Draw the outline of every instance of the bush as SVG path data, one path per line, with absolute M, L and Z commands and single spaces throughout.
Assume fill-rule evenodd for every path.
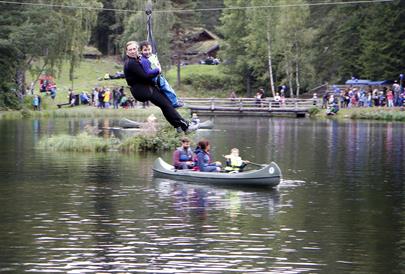
M 128 152 L 131 151 L 154 151 L 152 152 L 172 150 L 176 148 L 179 144 L 180 136 L 170 125 L 166 125 L 166 126 L 160 129 L 157 134 L 152 136 L 148 135 L 139 135 L 131 138 L 125 139 L 119 148 L 122 151 Z
M 17 96 L 14 92 L 10 91 L 2 92 L 2 90 L 0 87 L 0 110 L 5 110 L 9 108 L 14 109 L 21 109 L 21 105 Z
M 320 109 L 316 107 L 313 107 L 309 109 L 308 112 L 311 117 L 315 116 L 320 113 Z
M 227 84 L 226 83 L 226 77 L 222 74 L 210 75 L 212 74 L 198 74 L 192 73 L 183 78 L 183 82 L 188 85 L 191 85 L 194 89 L 201 90 L 222 90 L 226 89 Z
M 76 136 L 65 135 L 53 136 L 41 140 L 38 145 L 39 148 L 57 151 L 85 152 L 105 152 L 112 148 L 114 143 L 114 139 L 104 139 L 100 137 L 93 136 L 86 133 L 81 133 Z
M 230 77 L 224 74 L 221 65 L 189 65 L 187 66 L 181 67 L 181 83 L 190 86 L 192 90 L 204 91 L 208 91 L 213 90 L 222 91 L 230 86 Z M 174 86 L 176 81 L 177 73 L 177 69 L 173 68 L 167 72 L 167 78 L 169 82 Z
M 180 136 L 169 124 L 158 131 L 155 135 L 145 134 L 126 139 L 122 142 L 117 139 L 112 137 L 107 139 L 92 135 L 85 132 L 81 133 L 76 136 L 66 135 L 67 134 L 61 135 L 42 138 L 38 145 L 38 148 L 57 151 L 74 152 L 101 152 L 114 151 L 118 150 L 122 152 L 154 151 L 153 152 L 169 150 L 174 150 L 179 144 Z

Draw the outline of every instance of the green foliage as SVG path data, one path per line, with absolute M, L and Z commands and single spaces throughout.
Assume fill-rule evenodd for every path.
M 387 79 L 396 79 L 404 66 L 400 64 L 405 56 L 404 48 L 405 42 L 403 38 L 405 26 L 405 1 L 392 1 L 392 2 L 357 5 L 323 6 L 317 6 L 311 7 L 312 21 L 310 25 L 317 28 L 317 32 L 314 47 L 315 53 L 313 62 L 319 82 L 340 82 L 342 83 L 353 76 L 359 78 L 369 78 L 374 80 Z
M 197 9 L 205 9 L 198 14 L 199 20 L 198 20 L 204 27 L 205 28 L 211 31 L 216 31 L 216 27 L 218 26 L 220 22 L 221 10 L 208 10 L 211 8 L 219 8 L 224 7 L 224 0 L 217 0 L 215 1 L 197 1 L 196 6 Z
M 66 135 L 53 136 L 44 138 L 40 140 L 38 144 L 38 148 L 43 149 L 56 151 L 75 152 L 104 152 L 108 151 L 114 147 L 116 140 L 112 138 L 106 139 L 87 134 L 88 133 L 81 133 L 76 136 Z
M 246 44 L 246 56 L 249 67 L 252 69 L 252 74 L 255 79 L 254 89 L 261 87 L 266 89 L 270 89 L 270 75 L 268 58 L 269 60 L 269 48 L 274 50 L 274 44 L 276 41 L 275 36 L 276 32 L 275 28 L 278 16 L 278 14 L 275 9 L 253 9 L 248 11 L 249 16 L 248 31 L 248 35 L 243 40 Z M 276 4 L 276 0 L 252 0 L 252 5 L 256 6 L 263 5 L 269 5 Z
M 404 1 L 397 1 L 389 5 L 378 5 L 372 8 L 370 7 L 366 9 L 367 16 L 364 19 L 364 25 L 360 32 L 361 49 L 359 59 L 361 77 L 369 79 L 396 79 L 398 76 L 398 68 L 403 68 L 403 59 L 397 57 L 404 56 L 405 52 L 403 48 L 405 44 L 404 39 L 404 35 L 402 31 L 405 26 L 405 5 Z
M 29 118 L 33 117 L 33 111 L 29 110 L 28 108 L 24 107 L 20 112 L 21 116 L 24 118 Z
M 223 65 L 189 65 L 181 67 L 181 72 L 183 83 L 190 86 L 192 90 L 204 91 L 211 90 L 222 91 L 230 87 L 230 78 L 223 71 Z M 169 83 L 175 82 L 176 76 L 176 68 L 172 68 L 166 75 Z
M 21 107 L 21 105 L 18 98 L 14 92 L 10 92 L 0 92 L 0 110 L 5 110 L 9 108 L 14 109 L 20 109 Z
M 379 108 L 378 110 L 372 109 L 374 110 L 362 109 L 354 109 L 350 111 L 349 110 L 348 116 L 352 119 L 362 119 L 371 120 L 392 121 L 397 121 L 404 122 L 405 120 L 405 112 L 402 108 L 399 112 L 397 109 L 383 108 Z
M 25 71 L 32 68 L 40 72 L 53 68 L 65 59 L 70 59 L 72 80 L 73 76 L 74 67 L 78 64 L 83 47 L 87 44 L 89 40 L 90 30 L 95 22 L 97 13 L 94 9 L 66 8 L 37 5 L 20 5 L 9 3 L 0 3 L 0 44 L 10 52 L 9 59 L 14 61 L 7 65 L 7 75 L 11 76 L 8 81 L 17 82 L 17 87 L 16 94 L 25 94 Z M 83 0 L 78 0 L 74 2 L 76 6 L 89 6 L 94 8 L 101 7 L 100 3 L 96 0 L 85 1 Z M 34 60 L 42 56 L 44 62 L 41 68 L 32 66 Z M 61 5 L 72 5 L 71 1 L 64 0 L 57 3 Z M 0 86 L 5 81 L 0 79 Z M 12 50 L 6 45 L 12 45 Z M 0 62 L 2 62 L 2 56 L 0 56 Z
M 246 51 L 248 50 L 245 45 L 243 39 L 248 36 L 249 29 L 247 28 L 249 19 L 244 9 L 230 9 L 224 11 L 221 20 L 221 25 L 219 29 L 224 38 L 224 44 L 220 47 L 224 49 L 221 54 L 221 59 L 227 60 L 227 65 L 225 68 L 225 73 L 228 74 L 231 79 L 232 86 L 238 91 L 246 91 L 247 95 L 251 96 L 251 88 L 252 72 L 248 64 L 248 60 L 246 57 Z M 246 5 L 246 1 L 242 0 L 233 1 L 231 0 L 225 0 L 224 3 L 225 7 L 240 6 Z
M 158 131 L 157 134 L 152 136 L 147 134 L 143 135 L 139 135 L 131 138 L 125 139 L 121 145 L 119 146 L 119 150 L 124 152 L 135 151 L 154 151 L 152 152 L 171 150 L 175 149 L 179 144 L 180 135 L 174 130 L 172 126 L 168 125 Z
M 67 135 L 62 135 L 47 137 L 41 139 L 37 148 L 42 149 L 58 151 L 81 152 L 100 152 L 115 151 L 128 152 L 149 151 L 153 151 L 155 152 L 175 149 L 179 144 L 180 135 L 169 125 L 167 125 L 154 134 L 145 133 L 134 137 L 126 139 L 122 142 L 113 137 L 107 138 L 103 138 L 88 134 L 89 133 L 81 133 L 75 136 Z
M 170 66 L 170 60 L 171 56 L 170 47 L 171 34 L 170 30 L 174 23 L 174 18 L 172 13 L 169 12 L 165 13 L 152 13 L 152 28 L 153 36 L 157 44 L 157 49 L 159 60 L 163 67 L 167 67 Z M 147 15 L 143 12 L 141 13 L 134 13 L 127 17 L 123 34 L 119 38 L 119 46 L 122 50 L 124 52 L 123 48 L 127 41 L 133 40 L 138 41 L 142 41 L 147 39 Z M 153 4 L 153 10 L 171 10 L 172 6 L 171 1 L 158 1 Z M 145 0 L 136 0 L 130 8 L 131 9 L 145 10 Z
M 248 3 L 259 8 L 246 10 L 228 10 L 223 13 L 221 31 L 225 41 L 223 53 L 223 59 L 227 60 L 226 73 L 231 76 L 236 89 L 245 89 L 248 96 L 252 96 L 252 90 L 262 87 L 269 88 L 270 73 L 276 80 L 276 85 L 287 84 L 292 92 L 295 87 L 298 92 L 302 86 L 306 87 L 311 86 L 314 73 L 311 64 L 311 51 L 310 46 L 313 40 L 314 30 L 308 27 L 309 10 L 307 6 L 278 8 L 279 9 L 260 9 L 259 6 L 267 6 L 278 5 L 281 1 L 267 0 L 263 1 L 252 0 Z M 234 6 L 236 1 L 225 1 L 225 6 L 230 7 Z M 247 5 L 245 1 L 237 1 L 238 6 Z M 305 4 L 306 0 L 301 0 L 294 4 Z
M 315 107 L 311 108 L 308 110 L 308 112 L 311 118 L 312 117 L 313 117 L 320 113 L 321 110 L 319 108 Z
M 116 36 L 122 32 L 122 28 L 117 23 L 117 19 L 114 10 L 103 10 L 99 12 L 97 18 L 97 22 L 92 32 L 91 44 L 95 45 L 103 54 L 119 54 L 120 52 L 119 47 L 117 50 L 117 45 L 114 44 Z M 102 0 L 103 8 L 110 9 L 114 8 L 114 1 L 106 0 Z
M 104 109 L 100 109 L 92 107 L 85 106 L 75 107 L 73 108 L 67 107 L 59 109 L 52 109 L 37 111 L 32 111 L 31 101 L 27 99 L 26 106 L 20 111 L 24 117 L 45 118 L 43 117 L 62 118 L 96 118 L 103 117 L 107 118 L 120 117 L 130 117 L 142 119 L 147 117 L 151 114 L 153 114 L 157 117 L 164 119 L 159 108 L 155 107 L 151 107 L 144 109 Z

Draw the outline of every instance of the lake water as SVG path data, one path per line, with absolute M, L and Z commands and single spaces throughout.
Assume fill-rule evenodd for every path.
M 277 162 L 283 172 L 283 181 L 277 189 L 226 188 L 153 178 L 151 167 L 156 154 L 84 153 L 68 153 L 41 151 L 34 146 L 41 138 L 52 134 L 77 133 L 87 124 L 102 126 L 114 125 L 115 120 L 76 120 L 72 119 L 0 121 L 0 272 L 15 273 L 28 272 L 59 273 L 405 273 L 405 151 L 405 125 L 401 123 L 317 121 L 306 119 L 270 118 L 222 118 L 216 117 L 214 130 L 200 130 L 194 139 L 207 138 L 212 142 L 213 157 L 219 160 L 233 147 L 238 147 L 243 158 L 258 163 Z M 172 153 L 164 153 L 163 158 L 169 161 Z

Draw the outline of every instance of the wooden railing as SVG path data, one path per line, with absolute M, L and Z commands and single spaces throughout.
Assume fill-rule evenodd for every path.
M 321 100 L 317 99 L 315 105 L 313 99 L 287 99 L 280 101 L 276 101 L 272 98 L 267 98 L 263 99 L 259 102 L 254 98 L 238 98 L 234 99 L 226 98 L 182 98 L 188 108 L 194 109 L 209 110 L 213 111 L 218 110 L 250 111 L 252 110 L 261 111 L 307 111 L 311 108 L 316 106 L 319 107 L 321 106 Z

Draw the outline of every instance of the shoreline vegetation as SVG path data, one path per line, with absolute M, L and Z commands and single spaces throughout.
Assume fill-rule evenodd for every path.
M 331 116 L 326 116 L 326 110 L 317 108 L 311 110 L 311 117 L 318 119 L 318 118 L 322 119 L 351 120 L 373 120 L 377 121 L 398 122 L 405 122 L 405 107 L 395 107 L 391 108 L 385 107 L 372 107 L 362 108 L 358 108 L 354 108 L 340 109 L 337 115 Z
M 134 137 L 131 137 L 120 140 L 113 135 L 107 138 L 94 135 L 84 131 L 75 136 L 65 134 L 43 137 L 37 145 L 37 149 L 66 152 L 113 152 L 111 151 L 126 153 L 146 151 L 155 152 L 171 150 L 175 149 L 178 145 L 181 134 L 177 133 L 169 124 L 165 123 L 155 133 L 151 133 L 146 131 Z M 326 116 L 324 109 L 313 110 L 311 117 L 318 119 L 335 119 L 339 120 L 358 119 L 363 119 L 383 121 L 405 121 L 405 112 L 404 108 L 358 108 L 354 109 L 342 109 L 336 116 Z M 77 108 L 69 111 L 65 110 L 57 115 L 41 116 L 44 117 L 109 117 L 119 117 L 135 115 L 139 117 L 141 115 L 146 117 L 151 114 L 157 114 L 159 108 L 151 107 L 147 109 L 136 109 L 135 111 L 99 110 L 89 110 L 81 108 Z
M 125 153 L 149 151 L 154 152 L 173 150 L 178 146 L 181 134 L 174 131 L 170 125 L 164 125 L 154 133 L 151 133 L 147 131 L 136 136 L 127 138 L 121 140 L 112 135 L 112 136 L 106 138 L 97 136 L 93 134 L 84 131 L 74 136 L 65 134 L 43 137 L 37 145 L 38 149 L 63 152 L 121 152 Z
M 10 119 L 33 118 L 39 119 L 46 118 L 114 118 L 137 117 L 145 118 L 152 114 L 163 119 L 163 117 L 159 109 L 153 106 L 145 108 L 137 107 L 130 109 L 99 109 L 94 107 L 82 106 L 71 108 L 51 109 L 36 111 L 30 110 L 26 108 L 19 110 L 0 111 L 0 119 Z M 356 120 L 368 120 L 405 122 L 405 107 L 395 107 L 391 108 L 385 107 L 369 107 L 367 108 L 354 108 L 340 109 L 337 115 L 331 116 L 327 116 L 324 109 L 316 108 L 310 109 L 309 117 L 320 119 L 330 119 L 345 120 L 349 119 Z M 183 108 L 179 110 L 181 114 L 186 116 L 190 114 L 187 108 Z
M 145 108 L 139 107 L 132 108 L 126 109 L 112 109 L 114 108 L 106 109 L 101 109 L 93 107 L 85 106 L 79 106 L 72 108 L 68 107 L 59 109 L 52 109 L 37 111 L 30 110 L 26 108 L 20 110 L 0 111 L 0 119 L 16 119 L 29 118 L 33 119 L 52 118 L 125 118 L 125 117 L 129 118 L 134 117 L 139 118 L 145 118 L 152 114 L 163 119 L 163 116 L 159 108 L 153 106 Z M 180 113 L 185 114 L 187 113 L 187 110 L 181 108 Z

